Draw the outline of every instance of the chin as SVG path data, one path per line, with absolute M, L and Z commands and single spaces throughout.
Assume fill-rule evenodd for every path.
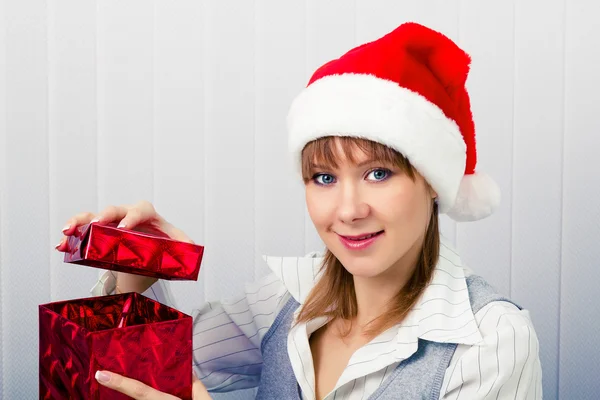
M 349 273 L 355 277 L 372 278 L 379 276 L 388 269 L 380 267 L 385 264 L 376 258 L 373 254 L 350 254 L 348 250 L 342 249 L 341 252 L 337 251 L 333 253 Z
M 352 276 L 356 278 L 371 279 L 381 276 L 384 271 L 380 271 L 378 270 L 376 271 L 363 268 L 357 268 L 353 269 L 347 268 L 346 269 Z

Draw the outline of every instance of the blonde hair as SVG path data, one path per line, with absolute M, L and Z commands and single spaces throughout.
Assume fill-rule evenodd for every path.
M 300 310 L 296 323 L 307 322 L 317 317 L 326 316 L 333 320 L 338 319 L 350 321 L 357 315 L 357 305 L 353 277 L 343 266 L 339 260 L 327 248 L 321 268 L 322 275 L 306 299 Z M 433 208 L 416 268 L 406 285 L 396 294 L 389 307 L 383 314 L 369 323 L 364 334 L 375 336 L 401 321 L 415 304 L 432 278 L 434 268 L 438 260 L 440 239 L 438 221 L 438 210 L 437 203 L 433 202 Z M 307 144 L 303 150 L 301 159 L 303 180 L 306 184 L 313 177 L 315 164 L 337 169 L 339 156 L 334 143 L 338 141 L 343 155 L 351 162 L 355 163 L 354 150 L 359 149 L 371 158 L 388 165 L 394 165 L 410 176 L 412 180 L 416 180 L 416 170 L 405 157 L 396 151 L 379 143 L 364 139 L 348 137 L 336 137 L 330 136 L 317 139 Z M 350 333 L 351 327 L 342 335 Z

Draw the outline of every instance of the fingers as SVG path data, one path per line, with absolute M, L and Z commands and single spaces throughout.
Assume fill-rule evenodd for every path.
M 68 250 L 67 237 L 75 234 L 78 227 L 90 223 L 96 223 L 102 225 L 118 222 L 118 228 L 134 229 L 149 233 L 156 234 L 160 236 L 166 236 L 179 241 L 190 243 L 195 243 L 182 231 L 166 221 L 157 213 L 153 205 L 149 202 L 144 200 L 133 205 L 109 206 L 97 215 L 90 213 L 82 213 L 75 216 L 68 220 L 63 230 L 64 236 L 55 248 L 59 251 L 64 252 Z
M 90 222 L 95 216 L 92 212 L 85 212 L 76 215 L 70 218 L 66 223 L 62 231 L 66 236 L 72 235 L 79 226 L 84 225 Z
M 168 222 L 163 219 L 157 212 L 153 205 L 147 201 L 140 201 L 132 207 L 120 223 L 119 227 L 124 228 L 131 229 L 145 222 L 153 222 L 150 224 L 144 226 L 144 231 L 161 236 L 165 235 L 175 240 L 191 243 L 194 242 L 185 233 Z
M 171 238 L 180 241 L 194 244 L 193 240 L 182 231 L 171 224 L 166 222 L 162 225 L 162 230 Z
M 61 252 L 65 252 L 68 250 L 67 241 L 67 237 L 65 236 L 63 236 L 59 243 L 55 246 L 55 249 Z
M 211 398 L 210 394 L 208 392 L 203 384 L 198 380 L 197 380 L 193 382 L 192 391 L 192 399 L 195 400 L 210 400 Z
M 96 222 L 102 224 L 110 223 L 116 221 L 120 221 L 128 213 L 128 206 L 110 206 L 105 208 L 102 212 L 96 215 L 90 212 L 86 212 L 78 214 L 70 218 L 66 223 L 62 231 L 64 235 L 60 242 L 55 246 L 56 250 L 64 252 L 68 250 L 67 241 L 67 237 L 75 234 L 78 227 L 92 222 Z
M 85 212 L 76 215 L 70 218 L 66 223 L 62 230 L 65 236 L 62 237 L 59 243 L 55 246 L 56 250 L 63 252 L 68 251 L 67 241 L 67 237 L 75 234 L 76 230 L 79 226 L 84 225 L 90 222 L 95 216 L 92 212 Z
M 181 400 L 176 397 L 166 393 L 161 392 L 141 382 L 113 373 L 106 371 L 98 371 L 96 374 L 96 380 L 102 385 L 129 396 L 137 400 Z
M 102 225 L 114 222 L 118 222 L 122 220 L 126 216 L 130 209 L 126 206 L 118 206 L 112 205 L 107 207 L 94 218 L 91 222 L 97 223 Z
M 192 400 L 209 400 L 212 398 L 211 397 L 207 390 L 200 380 L 199 380 L 196 375 L 194 371 L 192 381 L 193 381 L 192 392 Z
M 147 201 L 140 201 L 130 208 L 127 211 L 121 218 L 122 218 L 118 226 L 119 228 L 123 228 L 132 229 L 136 226 L 147 221 L 154 219 L 157 217 L 156 211 L 151 203 Z

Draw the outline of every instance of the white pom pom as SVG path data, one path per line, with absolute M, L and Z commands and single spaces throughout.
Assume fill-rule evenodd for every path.
M 479 173 L 466 175 L 462 178 L 456 200 L 455 204 L 446 214 L 455 221 L 461 222 L 476 221 L 487 217 L 492 214 L 496 210 L 500 203 L 501 195 L 499 187 L 489 175 L 477 172 Z

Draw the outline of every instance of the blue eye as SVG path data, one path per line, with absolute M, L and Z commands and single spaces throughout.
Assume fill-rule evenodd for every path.
M 334 180 L 333 176 L 328 174 L 316 174 L 313 178 L 313 180 L 316 184 L 321 185 L 330 185 Z M 321 182 L 318 178 L 322 178 Z
M 383 181 L 386 179 L 391 175 L 391 171 L 387 169 L 383 169 L 379 168 L 381 169 L 376 169 L 369 172 L 368 176 L 374 175 L 373 176 L 376 181 Z
M 322 186 L 327 186 L 332 184 L 336 181 L 332 174 L 319 173 L 314 175 L 312 179 L 315 184 Z M 371 170 L 367 176 L 373 175 L 374 179 L 372 180 L 379 182 L 384 181 L 389 178 L 393 174 L 390 170 L 382 168 Z

